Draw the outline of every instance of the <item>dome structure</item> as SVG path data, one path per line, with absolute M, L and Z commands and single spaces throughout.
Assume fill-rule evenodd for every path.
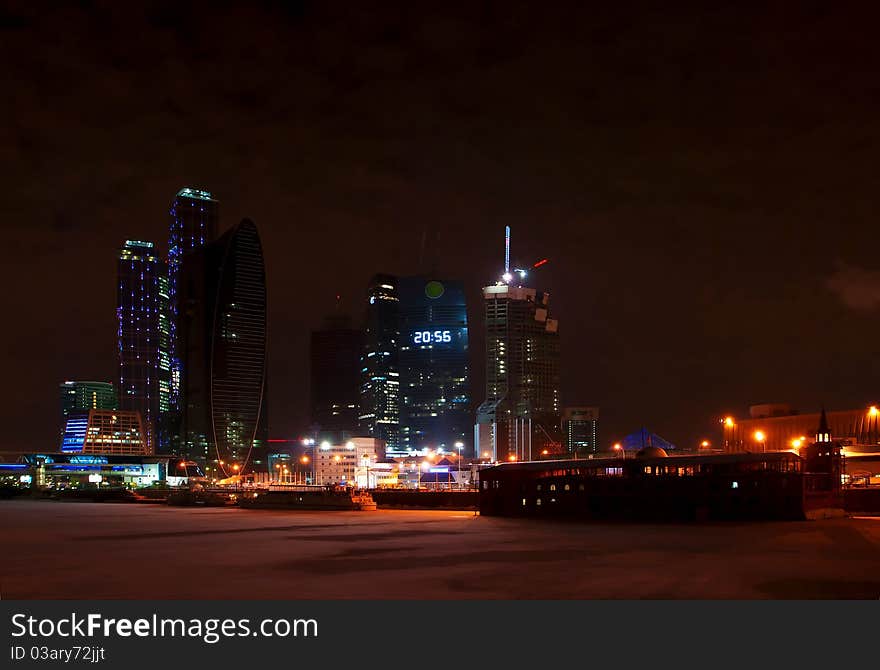
M 663 448 L 652 446 L 648 446 L 640 449 L 636 454 L 636 458 L 662 458 L 668 456 L 667 452 Z

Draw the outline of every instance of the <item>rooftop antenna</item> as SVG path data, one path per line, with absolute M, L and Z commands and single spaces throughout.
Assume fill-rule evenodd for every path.
M 510 272 L 510 247 L 511 229 L 509 225 L 505 227 L 505 255 L 504 272 L 502 276 L 503 283 L 509 283 L 514 278 Z
M 519 281 L 523 281 L 530 270 L 536 269 L 548 263 L 548 259 L 544 258 L 536 262 L 529 269 L 521 268 L 513 268 L 511 271 L 510 262 L 510 245 L 511 231 L 510 226 L 505 226 L 505 259 L 504 272 L 499 283 L 510 284 L 514 279 L 515 275 L 519 277 Z

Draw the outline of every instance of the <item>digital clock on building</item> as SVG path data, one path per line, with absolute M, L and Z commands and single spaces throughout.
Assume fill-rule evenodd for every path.
M 412 340 L 413 344 L 443 344 L 452 342 L 452 330 L 417 330 L 412 335 Z

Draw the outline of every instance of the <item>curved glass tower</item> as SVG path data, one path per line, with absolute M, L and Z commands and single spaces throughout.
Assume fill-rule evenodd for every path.
M 181 272 L 180 339 L 182 358 L 182 436 L 187 456 L 203 463 L 220 477 L 261 468 L 267 438 L 266 365 L 267 360 L 265 271 L 261 244 L 256 225 L 247 218 L 216 240 L 185 256 Z

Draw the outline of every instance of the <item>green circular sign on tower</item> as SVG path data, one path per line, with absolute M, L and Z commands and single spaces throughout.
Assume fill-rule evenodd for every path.
M 428 282 L 425 286 L 425 293 L 427 297 L 431 299 L 435 299 L 440 298 L 443 294 L 445 290 L 443 285 L 441 282 L 432 280 Z

